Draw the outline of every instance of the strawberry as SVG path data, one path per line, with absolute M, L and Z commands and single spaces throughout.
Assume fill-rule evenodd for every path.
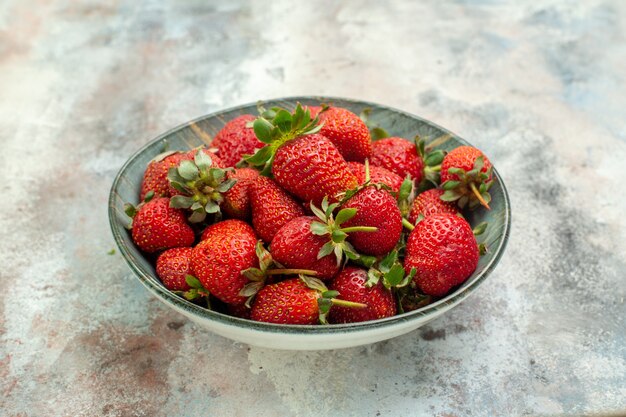
M 403 178 L 396 174 L 382 167 L 369 165 L 370 179 L 371 184 L 383 184 L 389 187 L 394 192 L 398 193 L 403 182 Z M 349 169 L 356 177 L 359 185 L 363 185 L 366 181 L 366 169 L 364 164 L 357 162 L 348 162 Z
M 226 174 L 231 168 L 223 169 L 219 167 L 220 161 L 208 151 L 193 150 L 189 155 L 193 155 L 193 160 L 186 159 L 180 162 L 178 167 L 170 168 L 168 172 L 168 179 L 174 195 L 171 200 L 171 205 L 175 208 L 188 209 L 192 211 L 189 221 L 193 223 L 202 222 L 208 214 L 214 214 L 218 219 L 221 214 L 220 206 L 224 199 L 223 194 L 230 190 L 235 184 L 237 180 L 233 178 L 226 178 Z
M 458 216 L 450 214 L 435 214 L 425 218 L 417 224 L 410 234 L 407 242 L 404 263 L 404 268 L 407 273 L 413 268 L 417 269 L 414 281 L 424 294 L 440 297 L 448 293 L 450 289 L 462 283 L 470 276 L 477 266 L 479 255 L 478 246 L 472 230 L 467 221 Z
M 464 208 L 468 203 L 471 210 L 480 204 L 489 209 L 489 204 L 491 197 L 488 191 L 493 183 L 492 178 L 492 165 L 488 158 L 479 150 L 470 146 L 461 146 L 449 152 L 444 158 L 441 164 L 441 178 L 442 188 L 446 191 L 440 198 L 445 201 L 456 201 L 459 207 Z
M 418 152 L 418 148 L 415 143 L 409 141 L 399 137 L 389 137 L 373 142 L 373 146 L 372 155 L 370 161 L 372 165 L 382 167 L 393 172 L 403 178 L 410 175 L 417 185 L 424 177 L 424 161 Z
M 458 214 L 457 208 L 454 204 L 442 200 L 441 197 L 444 193 L 444 191 L 440 189 L 430 189 L 419 194 L 413 202 L 409 216 L 409 220 L 411 224 L 416 224 L 419 216 L 424 218 L 434 214 L 446 213 L 455 215 Z
M 252 211 L 252 223 L 254 228 L 261 239 L 267 243 L 271 242 L 274 236 L 280 228 L 291 220 L 304 215 L 304 210 L 301 205 L 269 178 L 260 176 L 252 185 L 250 191 L 250 199 Z
M 289 192 L 304 201 L 319 204 L 327 196 L 334 202 L 336 195 L 358 185 L 356 178 L 350 171 L 346 162 L 340 154 L 334 144 L 325 137 L 317 134 L 300 137 L 286 143 L 279 148 L 274 158 L 272 171 L 277 183 Z
M 311 230 L 311 225 L 316 222 L 316 218 L 312 216 L 303 216 L 292 220 L 285 224 L 275 235 L 271 242 L 270 251 L 274 260 L 288 268 L 306 269 L 316 271 L 316 277 L 322 279 L 330 279 L 338 272 L 339 266 L 335 255 L 330 252 L 322 257 L 318 257 L 321 250 L 329 241 L 327 237 L 314 234 Z
M 355 114 L 346 109 L 338 107 L 310 107 L 311 116 L 315 117 L 319 115 L 320 122 L 323 123 L 320 133 L 334 143 L 337 148 L 346 161 L 355 161 L 362 162 L 371 156 L 372 150 L 372 144 L 369 130 L 365 123 Z
M 133 218 L 132 223 L 132 239 L 139 248 L 145 252 L 151 253 L 175 247 L 188 247 L 192 245 L 195 239 L 194 233 L 191 227 L 186 222 L 184 213 L 180 210 L 170 207 L 170 199 L 165 197 L 158 197 L 141 204 L 136 208 L 128 204 L 125 206 L 126 213 Z
M 242 158 L 246 154 L 253 155 L 256 149 L 262 148 L 265 145 L 257 139 L 252 128 L 251 123 L 255 120 L 255 116 L 248 114 L 244 114 L 226 123 L 224 127 L 217 133 L 210 146 L 217 148 L 217 152 L 225 167 L 234 167 Z
M 259 266 L 255 250 L 257 239 L 253 229 L 246 223 L 235 219 L 230 219 L 211 225 L 203 233 L 203 240 L 193 248 L 191 259 L 192 270 L 203 286 L 213 295 L 220 300 L 228 304 L 244 304 L 247 298 L 238 294 L 249 281 L 242 273 L 246 269 Z
M 304 201 L 319 204 L 326 195 L 333 201 L 337 194 L 357 186 L 357 182 L 337 148 L 329 139 L 317 133 L 320 128 L 318 119 L 311 119 L 309 110 L 304 110 L 298 103 L 294 115 L 283 109 L 275 108 L 265 111 L 254 123 L 254 129 L 259 140 L 268 144 L 246 160 L 252 165 L 263 166 L 262 175 L 273 174 L 276 182 L 288 192 Z
M 334 278 L 330 285 L 330 289 L 338 291 L 340 295 L 338 299 L 366 304 L 368 308 L 358 309 L 348 308 L 337 306 L 331 309 L 328 318 L 330 323 L 352 323 L 378 319 L 395 315 L 397 311 L 395 299 L 391 291 L 383 286 L 381 281 L 369 288 L 366 284 L 368 280 L 368 275 L 367 271 L 361 268 L 348 266 Z
M 242 220 L 248 220 L 251 216 L 251 206 L 249 192 L 253 184 L 259 176 L 259 172 L 251 168 L 239 168 L 227 173 L 227 179 L 232 179 L 236 180 L 235 185 L 223 195 L 224 200 L 221 208 L 224 212 L 228 216 Z
M 186 291 L 192 289 L 186 281 L 185 277 L 192 274 L 190 264 L 190 260 L 192 249 L 191 247 L 182 247 L 169 249 L 161 253 L 157 259 L 156 266 L 156 273 L 166 288 L 172 291 Z
M 159 155 L 149 162 L 144 174 L 141 186 L 140 196 L 140 200 L 143 200 L 149 191 L 153 191 L 155 196 L 160 197 L 170 197 L 169 187 L 169 183 L 167 179 L 167 175 L 169 168 L 178 166 L 179 163 L 186 157 L 186 153 L 175 151 L 170 151 Z
M 350 234 L 348 239 L 357 251 L 369 255 L 384 255 L 395 247 L 402 234 L 402 216 L 395 198 L 388 192 L 375 186 L 366 186 L 348 198 L 342 206 L 343 210 L 354 210 L 355 214 L 343 224 L 347 231 L 356 226 L 369 226 L 378 228 L 376 232 L 368 232 L 356 231 Z
M 306 277 L 288 279 L 279 283 L 267 285 L 257 293 L 250 315 L 251 320 L 281 324 L 310 325 L 326 322 L 326 315 L 332 305 L 340 305 L 355 308 L 365 308 L 365 304 L 345 301 L 334 298 L 339 294 L 335 291 L 328 291 L 322 282 L 317 279 Z

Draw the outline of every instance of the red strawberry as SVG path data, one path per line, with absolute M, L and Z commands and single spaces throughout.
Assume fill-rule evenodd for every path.
M 373 149 L 370 161 L 372 165 L 385 168 L 404 178 L 409 174 L 416 184 L 420 182 L 424 175 L 424 162 L 422 158 L 419 154 L 415 143 L 409 141 L 399 137 L 389 137 L 373 142 Z
M 336 257 L 332 252 L 318 259 L 318 255 L 320 251 L 329 241 L 329 237 L 313 234 L 311 230 L 311 224 L 317 221 L 316 217 L 308 216 L 304 216 L 292 220 L 285 224 L 275 235 L 270 246 L 270 251 L 274 260 L 287 268 L 304 269 L 316 271 L 316 277 L 322 279 L 330 279 L 337 273 L 339 266 Z
M 252 223 L 255 230 L 261 239 L 267 243 L 271 242 L 273 238 L 280 228 L 291 220 L 304 215 L 304 211 L 300 204 L 291 197 L 273 181 L 266 177 L 260 176 L 252 185 L 250 189 L 250 199 L 252 211 Z
M 349 234 L 348 239 L 357 251 L 369 255 L 384 255 L 395 247 L 402 234 L 402 217 L 395 198 L 388 192 L 373 186 L 367 186 L 348 199 L 343 205 L 342 209 L 356 209 L 356 214 L 344 223 L 344 232 L 349 232 L 351 228 L 357 226 L 376 227 L 377 231 L 371 232 L 355 231 Z
M 155 198 L 141 205 L 133 216 L 132 227 L 132 238 L 136 245 L 142 250 L 150 253 L 176 247 L 188 247 L 192 245 L 195 239 L 194 233 L 191 227 L 187 224 L 184 213 L 180 210 L 170 207 L 170 198 Z
M 449 292 L 451 288 L 463 283 L 477 267 L 479 252 L 477 243 L 470 225 L 463 218 L 450 214 L 435 214 L 427 217 L 416 225 L 414 230 L 410 233 L 407 243 L 404 263 L 404 267 L 407 274 L 413 267 L 417 271 L 414 280 L 424 294 L 435 296 L 443 296 Z
M 187 291 L 191 288 L 185 280 L 186 275 L 192 275 L 190 263 L 192 248 L 187 247 L 169 249 L 160 254 L 156 263 L 156 273 L 166 288 L 172 291 Z
M 192 269 L 200 282 L 215 297 L 228 304 L 244 304 L 247 298 L 238 294 L 249 281 L 242 273 L 246 269 L 258 266 L 258 260 L 255 250 L 257 239 L 253 229 L 243 221 L 232 219 L 217 223 L 208 227 L 203 234 L 203 239 L 193 250 L 191 258 Z
M 172 167 L 176 167 L 186 157 L 186 153 L 180 152 L 166 152 L 154 158 L 148 165 L 144 173 L 140 194 L 140 199 L 142 202 L 149 191 L 154 191 L 155 197 L 170 197 L 169 184 L 167 177 L 168 170 Z
M 337 194 L 357 186 L 357 182 L 337 148 L 329 139 L 316 133 L 320 128 L 318 119 L 311 120 L 310 113 L 298 104 L 293 114 L 283 109 L 276 107 L 266 111 L 254 123 L 254 129 L 260 141 L 269 144 L 256 152 L 253 156 L 245 159 L 251 164 L 263 167 L 262 175 L 273 173 L 275 181 L 288 192 L 306 202 L 318 204 L 327 196 L 333 201 Z
M 369 130 L 365 123 L 355 114 L 346 109 L 337 107 L 330 107 L 320 113 L 323 107 L 310 107 L 312 117 L 319 115 L 319 119 L 323 124 L 319 133 L 324 136 L 334 143 L 345 160 L 362 162 L 372 154 L 372 144 Z
M 479 203 L 488 209 L 491 197 L 488 191 L 492 184 L 492 165 L 488 158 L 479 150 L 470 146 L 461 146 L 449 152 L 444 158 L 441 165 L 441 178 L 442 188 L 447 191 L 441 198 L 445 201 L 456 201 L 460 208 L 464 208 L 469 202 L 469 208 L 473 210 Z
M 369 167 L 370 175 L 370 180 L 373 185 L 378 183 L 386 185 L 394 192 L 399 192 L 401 186 L 403 181 L 403 178 L 396 174 L 382 167 L 370 165 Z M 359 184 L 360 185 L 364 184 L 366 180 L 366 172 L 364 164 L 357 162 L 348 162 L 348 165 L 351 171 L 356 177 Z
M 219 157 L 223 162 L 225 167 L 234 167 L 242 158 L 244 154 L 253 155 L 256 149 L 262 148 L 265 145 L 257 139 L 252 128 L 247 125 L 256 119 L 254 115 L 246 114 L 237 117 L 226 124 L 216 135 L 210 146 L 217 148 Z
M 258 292 L 255 298 L 250 315 L 251 320 L 273 323 L 284 324 L 317 324 L 319 320 L 319 308 L 317 302 L 319 296 L 319 292 L 308 287 L 303 281 L 298 278 L 293 278 L 274 284 L 267 285 Z
M 326 322 L 325 317 L 332 305 L 340 305 L 355 308 L 365 308 L 364 304 L 335 299 L 338 294 L 334 291 L 330 291 L 318 280 L 307 277 L 293 278 L 274 284 L 267 285 L 257 293 L 250 315 L 251 320 L 281 324 L 309 325 Z
M 315 134 L 299 137 L 286 143 L 277 149 L 273 162 L 272 172 L 277 183 L 290 193 L 305 201 L 319 205 L 324 197 L 328 196 L 330 200 L 334 201 L 337 194 L 357 186 L 356 178 L 349 169 L 347 164 L 333 143 L 322 135 Z
M 415 224 L 419 216 L 427 217 L 434 214 L 446 213 L 451 214 L 457 214 L 458 212 L 457 207 L 452 203 L 443 201 L 440 197 L 444 194 L 444 191 L 440 189 L 430 189 L 419 194 L 414 201 L 409 214 L 409 219 L 410 223 Z
M 380 280 L 377 284 L 370 287 L 366 285 L 368 278 L 368 274 L 366 270 L 359 268 L 348 266 L 339 274 L 334 278 L 330 285 L 330 290 L 335 290 L 339 292 L 339 299 L 366 304 L 367 308 L 360 309 L 348 308 L 336 306 L 331 309 L 329 315 L 329 322 L 334 323 L 352 323 L 378 319 L 395 315 L 397 311 L 396 303 L 393 295 L 389 289 L 385 288 Z
M 259 176 L 259 172 L 251 168 L 239 168 L 227 173 L 227 178 L 236 180 L 237 181 L 233 187 L 224 194 L 224 201 L 222 205 L 222 209 L 228 216 L 242 220 L 250 219 L 251 215 L 251 206 L 249 192 L 251 187 Z

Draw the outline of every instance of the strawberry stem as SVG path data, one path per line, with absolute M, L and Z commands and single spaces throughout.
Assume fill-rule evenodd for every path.
M 339 229 L 345 233 L 358 232 L 374 232 L 378 231 L 378 227 L 360 226 L 352 226 L 354 227 L 350 227 Z
M 272 270 L 268 270 L 266 271 L 266 275 L 284 275 L 291 274 L 298 275 L 300 274 L 310 276 L 316 276 L 317 272 L 312 270 L 300 269 L 274 269 Z
M 367 304 L 360 303 L 343 300 L 333 298 L 330 300 L 333 305 L 344 307 L 353 308 L 366 308 Z
M 408 219 L 403 218 L 402 221 L 403 226 L 407 228 L 407 229 L 411 231 L 414 230 L 415 226 L 407 220 Z
M 481 195 L 474 182 L 470 182 L 469 186 L 472 191 L 482 206 L 484 206 L 487 210 L 491 210 L 488 204 Z

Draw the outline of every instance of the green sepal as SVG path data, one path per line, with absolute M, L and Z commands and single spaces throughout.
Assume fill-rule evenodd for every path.
M 320 279 L 300 274 L 299 277 L 305 284 L 307 287 L 318 291 L 321 293 L 328 291 L 328 289 L 326 286 Z
M 337 214 L 335 218 L 335 224 L 340 225 L 346 221 L 354 217 L 357 213 L 357 209 L 355 208 L 346 208 L 341 210 L 337 213 Z
M 313 221 L 312 223 L 311 221 L 310 229 L 312 233 L 316 235 L 321 236 L 328 234 L 328 226 L 317 221 Z
M 488 223 L 486 222 L 482 222 L 476 226 L 473 230 L 473 234 L 476 236 L 478 236 L 484 233 L 488 225 Z
M 126 215 L 132 219 L 136 215 L 137 211 L 137 209 L 133 204 L 129 203 L 125 203 L 124 206 L 124 211 Z
M 262 289 L 264 285 L 264 282 L 260 281 L 255 281 L 245 284 L 243 287 L 239 292 L 238 295 L 242 297 L 251 297 L 257 294 L 260 289 Z
M 332 231 L 331 236 L 332 241 L 336 243 L 340 243 L 344 241 L 347 238 L 348 234 L 339 229 L 336 229 Z
M 182 209 L 186 209 L 192 207 L 192 206 L 196 201 L 191 197 L 189 197 L 181 195 L 176 195 L 170 199 L 169 206 L 173 208 Z
M 479 256 L 482 256 L 486 254 L 488 250 L 487 251 L 487 247 L 484 243 L 480 243 L 478 246 L 479 252 Z
M 201 283 L 195 276 L 188 274 L 185 275 L 185 280 L 188 285 L 192 288 L 200 289 L 204 289 L 204 288 Z
M 217 187 L 217 191 L 224 193 L 230 190 L 237 182 L 237 180 L 233 178 L 232 178 L 223 182 Z
M 424 164 L 429 167 L 436 166 L 441 164 L 445 156 L 445 152 L 441 150 L 437 150 L 430 153 L 426 155 L 426 157 L 424 160 Z
M 452 190 L 448 190 L 443 193 L 440 197 L 440 199 L 444 201 L 451 202 L 455 201 L 462 197 L 462 194 L 456 191 Z
M 177 169 L 179 174 L 184 180 L 191 181 L 195 181 L 199 176 L 199 170 L 197 166 L 193 162 L 188 160 L 183 160 L 180 164 Z M 203 154 L 203 152 L 197 152 Z
M 455 189 L 460 183 L 460 181 L 448 180 L 441 185 L 442 189 L 446 191 Z
M 154 190 L 151 190 L 147 192 L 144 198 L 144 203 L 148 203 L 149 202 L 154 198 L 155 194 Z
M 317 255 L 318 260 L 333 253 L 334 249 L 334 245 L 332 241 L 328 241 L 330 242 L 325 243 L 320 250 Z
M 195 164 L 198 169 L 200 170 L 204 170 L 209 169 L 212 165 L 212 158 L 201 149 L 200 149 L 195 153 L 194 160 Z
M 321 296 L 325 298 L 334 298 L 338 296 L 339 294 L 339 292 L 335 290 L 327 290 L 322 293 Z
M 251 165 L 259 166 L 264 164 L 269 161 L 272 155 L 272 150 L 270 146 L 266 146 L 257 150 L 253 155 L 249 156 L 244 155 L 244 159 Z
M 207 213 L 202 209 L 198 209 L 200 210 L 194 210 L 187 220 L 192 223 L 199 223 L 205 220 L 206 216 Z
M 262 142 L 267 144 L 271 143 L 272 139 L 272 130 L 274 129 L 274 125 L 263 117 L 258 117 L 253 123 L 253 129 L 256 136 L 258 140 Z
M 381 139 L 390 137 L 390 134 L 384 129 L 380 127 L 375 127 L 370 130 L 370 132 L 372 141 L 375 141 Z

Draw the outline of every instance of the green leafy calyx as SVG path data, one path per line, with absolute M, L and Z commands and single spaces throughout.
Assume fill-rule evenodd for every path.
M 329 241 L 318 251 L 317 260 L 334 253 L 337 260 L 337 265 L 340 266 L 343 261 L 348 259 L 355 260 L 360 256 L 353 247 L 346 239 L 351 232 L 372 232 L 377 231 L 377 227 L 357 226 L 342 228 L 341 225 L 355 216 L 357 212 L 357 208 L 345 208 L 340 210 L 335 217 L 334 212 L 339 205 L 339 203 L 328 204 L 328 198 L 324 198 L 321 204 L 321 208 L 316 207 L 312 202 L 310 206 L 313 214 L 318 218 L 311 223 L 310 229 L 313 234 L 320 236 L 329 236 Z
M 457 175 L 458 180 L 449 180 L 440 185 L 444 192 L 441 197 L 442 201 L 455 202 L 462 209 L 467 206 L 472 210 L 481 205 L 488 209 L 491 198 L 489 191 L 494 182 L 490 179 L 492 175 L 492 166 L 483 173 L 484 159 L 482 155 L 475 160 L 472 170 L 466 171 L 457 167 L 452 167 L 448 169 L 448 173 Z
M 282 144 L 301 136 L 317 133 L 322 127 L 319 121 L 319 117 L 312 118 L 309 109 L 298 103 L 293 113 L 285 109 L 278 107 L 273 107 L 267 110 L 260 108 L 260 115 L 252 124 L 253 129 L 258 140 L 266 144 L 263 148 L 257 150 L 254 155 L 249 155 L 244 158 L 250 165 L 262 167 L 261 175 L 271 176 L 271 168 L 275 153 Z
M 215 214 L 218 220 L 221 215 L 220 205 L 223 200 L 223 194 L 232 188 L 236 184 L 236 179 L 227 179 L 226 173 L 233 168 L 225 169 L 214 167 L 211 157 L 202 150 L 198 150 L 193 161 L 184 160 L 177 167 L 173 167 L 168 170 L 167 178 L 171 186 L 182 194 L 170 198 L 170 207 L 184 209 L 190 209 L 192 213 L 188 220 L 194 223 L 203 222 L 208 214 Z

